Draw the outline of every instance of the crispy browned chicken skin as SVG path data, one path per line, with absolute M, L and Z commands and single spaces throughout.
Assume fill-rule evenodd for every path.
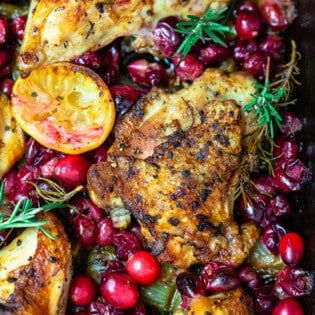
M 141 225 L 143 235 L 154 253 L 158 255 L 161 260 L 175 264 L 179 268 L 185 269 L 193 264 L 211 261 L 223 262 L 237 266 L 241 264 L 258 238 L 258 232 L 254 225 L 250 224 L 237 225 L 233 216 L 233 205 L 235 186 L 238 180 L 237 170 L 241 159 L 243 134 L 245 125 L 240 108 L 234 100 L 224 100 L 223 85 L 234 82 L 234 92 L 242 94 L 245 101 L 251 91 L 248 87 L 252 81 L 244 76 L 238 81 L 237 75 L 231 78 L 217 70 L 208 70 L 188 88 L 169 94 L 162 90 L 154 89 L 117 123 L 115 130 L 115 140 L 109 152 L 109 161 L 92 166 L 88 175 L 88 183 L 91 197 L 96 203 L 105 208 L 123 206 L 132 212 Z M 209 85 L 214 78 L 221 79 L 216 93 L 211 96 Z

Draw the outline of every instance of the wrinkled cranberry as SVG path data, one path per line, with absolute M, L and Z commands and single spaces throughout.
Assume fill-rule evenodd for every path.
M 275 255 L 278 255 L 279 251 L 279 242 L 283 235 L 287 233 L 286 229 L 280 224 L 278 223 L 270 223 L 269 225 L 264 228 L 262 235 L 262 239 L 265 245 L 270 252 Z
M 114 99 L 117 111 L 119 116 L 124 115 L 135 103 L 141 95 L 140 91 L 134 87 L 130 85 L 117 85 L 111 87 L 110 90 Z
M 302 124 L 299 118 L 292 113 L 293 112 L 286 111 L 282 114 L 283 122 L 282 120 L 281 132 L 285 135 L 287 136 L 292 135 L 301 130 L 302 128 Z
M 259 193 L 267 195 L 273 195 L 276 193 L 276 189 L 273 177 L 269 175 L 265 175 L 267 176 L 261 176 L 254 179 L 253 180 L 253 189 Z
M 283 58 L 284 50 L 284 42 L 283 38 L 277 35 L 267 35 L 266 37 L 262 38 L 259 42 L 258 47 L 259 51 L 266 55 L 271 57 L 275 60 L 279 60 Z
M 178 21 L 178 18 L 174 16 L 170 16 L 160 20 L 157 24 L 154 31 L 154 41 L 155 45 L 162 54 L 167 57 L 171 57 L 176 51 L 181 41 L 182 37 L 179 33 L 175 32 L 174 29 Z
M 72 61 L 76 64 L 81 65 L 94 69 L 99 69 L 101 66 L 101 59 L 98 53 L 99 52 L 92 51 L 88 51 L 83 54 L 79 56 L 75 57 L 76 58 Z
M 76 197 L 72 202 L 72 206 L 76 209 L 76 213 L 77 212 L 84 215 L 87 218 L 96 222 L 98 222 L 102 220 L 104 216 L 104 210 L 103 210 L 94 204 L 90 198 L 86 197 Z
M 85 216 L 81 214 L 75 218 L 74 222 L 74 226 L 76 233 L 78 239 L 81 245 L 86 248 L 90 248 L 91 246 L 96 244 L 97 229 L 97 225 L 94 221 L 89 219 Z
M 205 293 L 205 289 L 202 282 L 199 277 L 195 273 L 189 272 L 180 272 L 176 278 L 176 284 L 179 291 L 182 294 L 189 297 L 193 297 L 198 294 L 204 295 Z
M 200 275 L 206 289 L 213 292 L 225 292 L 237 288 L 241 283 L 237 273 L 233 268 L 223 263 L 209 262 L 203 268 Z
M 191 55 L 187 55 L 182 61 L 180 56 L 174 58 L 173 60 L 175 67 L 175 71 L 179 78 L 183 81 L 192 81 L 200 76 L 204 71 L 204 66 L 201 62 Z
M 238 275 L 240 280 L 248 289 L 253 290 L 258 288 L 260 284 L 260 279 L 258 275 L 252 268 L 248 266 L 244 266 L 238 271 Z
M 1 16 L 0 17 L 0 44 L 2 44 L 6 43 L 7 38 L 9 29 L 9 25 L 7 19 L 5 17 Z
M 274 173 L 275 182 L 278 188 L 283 192 L 288 193 L 293 191 L 297 191 L 301 189 L 303 184 L 307 182 L 309 178 L 310 173 L 308 168 L 303 164 L 303 162 L 298 159 L 286 163 L 282 163 L 281 165 L 277 164 Z
M 131 315 L 145 315 L 147 314 L 145 308 L 144 304 L 141 302 L 139 302 L 134 308 L 132 311 Z
M 127 68 L 130 76 L 133 81 L 141 85 L 150 87 L 155 86 L 161 84 L 165 81 L 166 77 L 166 68 L 162 65 L 155 62 L 151 63 L 144 59 L 138 59 L 128 64 Z
M 106 299 L 101 296 L 95 300 L 90 303 L 89 303 L 87 308 L 90 315 L 126 315 L 126 313 L 122 310 L 120 310 L 107 303 Z
M 314 282 L 313 276 L 311 273 L 300 268 L 295 268 L 287 266 L 278 273 L 278 277 L 277 282 L 283 289 L 286 293 L 293 297 L 303 297 L 307 296 L 311 294 Z
M 241 213 L 243 217 L 246 221 L 252 221 L 259 225 L 261 224 L 265 214 L 266 210 L 266 208 L 270 200 L 270 198 L 268 195 L 259 193 L 247 198 L 247 200 L 242 199 L 241 202 Z
M 17 173 L 16 184 L 20 190 L 25 191 L 29 191 L 34 189 L 34 186 L 28 182 L 35 182 L 38 178 L 40 175 L 39 169 L 37 167 L 33 167 L 25 165 L 24 165 L 19 168 L 19 169 Z
M 103 66 L 100 72 L 100 74 L 103 79 L 106 83 L 106 84 L 110 86 L 116 83 L 118 79 L 119 75 L 119 70 L 120 72 L 118 65 L 114 64 L 108 64 Z
M 254 291 L 254 299 L 255 311 L 259 314 L 271 314 L 272 309 L 276 301 L 276 299 L 274 295 L 273 294 L 273 287 L 268 285 L 269 286 L 264 286 L 260 287 Z
M 112 220 L 109 218 L 105 218 L 100 221 L 99 221 L 97 225 L 98 229 L 96 240 L 97 245 L 101 246 L 105 246 L 109 245 L 113 243 L 115 230 L 113 226 Z
M 208 65 L 218 63 L 223 61 L 229 56 L 230 52 L 228 48 L 217 44 L 212 43 L 205 47 L 200 50 L 200 52 L 199 59 L 206 65 Z
M 258 47 L 256 39 L 247 41 L 248 40 L 237 39 L 235 43 L 234 42 L 233 53 L 233 59 L 240 62 L 243 62 L 248 59 L 250 55 L 258 50 Z
M 106 267 L 106 270 L 104 274 L 101 275 L 103 276 L 107 273 L 115 272 L 122 273 L 127 273 L 127 271 L 125 267 L 121 261 L 114 259 L 109 261 Z
M 129 256 L 136 252 L 142 249 L 142 246 L 139 239 L 133 234 L 131 232 L 125 231 L 120 231 L 122 232 L 117 232 L 114 237 L 114 241 L 113 242 L 116 247 L 116 257 L 122 260 L 127 260 Z
M 86 154 L 88 158 L 92 163 L 96 163 L 107 160 L 107 156 L 108 150 L 109 147 L 107 143 L 104 143 L 95 149 L 86 153 Z
M 279 158 L 286 160 L 290 160 L 295 159 L 298 157 L 299 153 L 299 147 L 296 138 L 292 137 L 288 137 L 282 136 L 276 140 L 274 149 L 273 153 L 274 157 Z
M 277 193 L 276 196 L 273 197 L 268 204 L 266 211 L 268 216 L 270 216 L 274 215 L 277 217 L 287 215 L 291 213 L 292 211 L 292 207 L 288 200 L 283 194 Z
M 257 37 L 260 33 L 262 25 L 261 16 L 254 11 L 247 11 L 243 10 L 245 11 L 240 11 L 236 16 L 234 23 L 235 30 L 239 38 L 247 40 L 251 40 Z

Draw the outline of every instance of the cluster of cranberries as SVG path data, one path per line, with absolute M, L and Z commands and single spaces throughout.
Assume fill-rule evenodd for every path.
M 10 97 L 14 81 L 12 77 L 12 66 L 13 56 L 15 56 L 15 52 L 16 42 L 20 42 L 23 38 L 24 30 L 26 22 L 26 16 L 16 14 L 13 18 L 8 18 L 4 16 L 0 16 L 0 91 Z
M 108 85 L 114 98 L 118 115 L 124 115 L 139 98 L 153 86 L 165 85 L 174 74 L 182 81 L 192 81 L 201 75 L 206 67 L 215 67 L 226 60 L 232 60 L 238 68 L 245 70 L 260 80 L 265 80 L 267 65 L 271 76 L 284 61 L 284 40 L 280 33 L 287 28 L 295 17 L 292 1 L 261 0 L 259 6 L 253 2 L 243 2 L 235 12 L 232 23 L 236 35 L 224 46 L 211 42 L 197 42 L 185 58 L 175 54 L 184 37 L 173 29 L 179 21 L 175 15 L 159 20 L 153 32 L 154 43 L 162 58 L 138 55 L 126 59 L 121 38 L 97 51 L 90 51 L 75 58 L 73 62 L 91 68 L 101 76 Z M 188 307 L 191 299 L 197 295 L 209 295 L 219 292 L 225 292 L 242 286 L 253 295 L 256 313 L 277 315 L 290 314 L 304 314 L 298 298 L 309 295 L 313 285 L 312 275 L 298 266 L 304 255 L 304 244 L 302 238 L 283 223 L 294 211 L 287 195 L 299 190 L 308 179 L 309 171 L 299 157 L 299 145 L 294 135 L 302 128 L 300 120 L 289 112 L 283 112 L 283 122 L 281 134 L 275 142 L 274 157 L 274 175 L 264 175 L 254 178 L 249 197 L 240 204 L 242 220 L 253 222 L 262 229 L 262 240 L 266 248 L 275 256 L 280 256 L 284 266 L 273 283 L 265 283 L 251 266 L 242 266 L 236 269 L 229 265 L 210 261 L 197 272 L 185 271 L 177 276 L 176 283 L 183 300 L 182 308 Z M 95 314 L 130 315 L 146 315 L 145 307 L 140 299 L 139 286 L 152 284 L 160 277 L 161 268 L 155 257 L 143 249 L 136 226 L 123 230 L 116 227 L 112 219 L 91 201 L 83 188 L 71 201 L 72 206 L 65 218 L 83 249 L 87 251 L 109 247 L 114 247 L 114 259 L 109 260 L 98 281 L 86 273 L 78 273 L 72 281 L 69 294 L 70 312 L 79 315 Z M 85 187 L 88 168 L 93 163 L 106 160 L 107 154 L 106 144 L 84 155 L 66 155 L 43 147 L 33 139 L 29 139 L 24 161 L 6 175 L 6 196 L 14 203 L 23 198 L 31 199 L 35 205 L 43 202 L 33 184 L 44 190 L 52 188 L 40 178 L 50 179 L 62 186 L 67 194 L 80 185 Z M 0 90 L 10 96 L 13 83 L 11 61 L 17 43 L 22 40 L 26 17 L 17 15 L 11 18 L 0 17 Z M 120 83 L 121 72 L 129 78 L 130 83 Z M 0 239 L 6 239 L 5 231 Z

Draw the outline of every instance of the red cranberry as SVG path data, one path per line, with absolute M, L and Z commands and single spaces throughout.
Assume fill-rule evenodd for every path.
M 100 290 L 103 297 L 107 300 L 109 304 L 119 309 L 128 309 L 132 308 L 136 306 L 139 300 L 140 296 L 137 284 L 128 274 L 122 273 L 109 273 L 101 280 Z
M 277 217 L 290 214 L 292 211 L 292 207 L 287 198 L 282 194 L 279 193 L 271 199 L 267 207 L 267 212 L 269 216 L 274 215 Z
M 73 61 L 74 63 L 88 67 L 94 69 L 99 69 L 101 65 L 101 59 L 98 53 L 99 52 L 92 51 L 88 51 L 83 54 L 79 56 L 76 57 Z
M 294 191 L 297 191 L 301 189 L 303 184 L 307 182 L 309 177 L 309 169 L 298 159 L 285 163 L 279 166 L 277 165 L 274 171 L 275 182 L 279 189 L 284 192 L 287 193 Z
M 166 70 L 164 66 L 160 64 L 156 63 L 150 63 L 144 59 L 139 59 L 130 63 L 127 67 L 129 74 L 133 81 L 141 85 L 150 87 L 158 85 L 164 82 L 166 78 Z
M 252 268 L 248 266 L 244 266 L 238 271 L 238 275 L 241 282 L 242 283 L 248 288 L 251 290 L 257 289 L 259 287 L 260 283 L 260 279 L 258 275 Z
M 116 257 L 122 260 L 127 260 L 129 256 L 142 249 L 142 246 L 139 240 L 133 233 L 126 231 L 122 231 L 115 234 L 113 243 L 116 247 Z
M 7 79 L 2 80 L 0 84 L 0 91 L 4 94 L 9 98 L 11 97 L 13 86 L 14 85 L 14 81 L 11 79 L 7 78 Z
M 240 11 L 236 16 L 236 18 L 234 24 L 235 30 L 239 38 L 247 40 L 251 40 L 255 38 L 260 34 L 262 23 L 261 18 L 258 14 L 253 11 Z
M 238 9 L 238 12 L 245 11 L 253 12 L 254 13 L 259 15 L 260 13 L 258 8 L 256 4 L 252 2 L 248 1 L 247 1 L 243 3 L 242 3 Z
M 279 138 L 278 138 L 275 143 L 275 147 L 273 153 L 274 157 L 279 158 L 281 158 L 285 160 L 290 160 L 295 159 L 298 157 L 299 153 L 299 147 L 297 141 L 294 137 L 287 137 L 283 136 Z
M 167 57 L 171 57 L 176 51 L 181 41 L 182 37 L 179 33 L 175 32 L 174 29 L 178 21 L 177 17 L 173 16 L 168 17 L 160 20 L 157 24 L 154 31 L 154 41 L 155 45 L 162 54 Z
M 97 230 L 97 226 L 95 222 L 80 214 L 75 218 L 74 222 L 74 226 L 77 237 L 81 245 L 86 248 L 90 248 L 91 246 L 96 244 Z
M 279 242 L 283 235 L 287 233 L 286 229 L 281 225 L 278 223 L 272 223 L 265 227 L 262 234 L 262 239 L 265 245 L 270 252 L 275 255 L 278 255 L 279 251 Z
M 37 167 L 33 167 L 25 165 L 24 165 L 19 168 L 19 169 L 17 173 L 17 179 L 16 184 L 20 190 L 24 191 L 33 190 L 34 186 L 28 182 L 34 182 L 40 175 L 39 170 Z
M 287 136 L 292 135 L 301 130 L 302 128 L 302 124 L 299 118 L 295 116 L 292 112 L 285 111 L 282 115 L 283 120 L 281 128 L 282 133 Z
M 292 232 L 284 235 L 281 239 L 279 245 L 279 249 L 280 255 L 284 263 L 288 265 L 296 265 L 300 262 L 303 257 L 304 253 L 304 243 L 302 238 L 299 234 Z
M 112 43 L 106 46 L 100 50 L 99 51 L 100 56 L 102 60 L 102 63 L 107 65 L 110 64 L 114 64 L 118 66 L 120 61 L 120 44 L 119 39 L 112 42 Z
M 9 63 L 11 58 L 10 53 L 8 50 L 1 49 L 0 52 L 0 68 L 8 64 Z
M 73 200 L 72 203 L 73 206 L 76 210 L 78 212 L 86 217 L 91 220 L 98 222 L 102 220 L 104 216 L 104 210 L 103 210 L 94 204 L 90 198 L 86 197 L 78 197 Z
M 234 45 L 233 52 L 233 59 L 240 62 L 243 62 L 248 59 L 250 55 L 258 50 L 258 47 L 257 42 L 255 39 L 247 41 L 248 40 L 237 39 Z
M 191 55 L 187 55 L 181 62 L 180 57 L 180 56 L 176 57 L 173 61 L 175 66 L 175 71 L 179 78 L 183 81 L 192 81 L 200 76 L 204 71 L 204 66 L 201 62 Z
M 108 273 L 127 273 L 127 271 L 125 267 L 121 261 L 115 259 L 111 259 L 107 264 L 105 273 L 104 273 L 101 275 L 102 277 L 106 275 Z
M 251 54 L 250 54 L 246 60 L 244 60 L 243 65 L 243 70 L 246 71 L 257 78 L 260 78 L 265 75 L 266 61 L 265 57 L 259 52 L 255 52 Z
M 259 314 L 270 314 L 274 305 L 276 301 L 275 297 L 273 294 L 273 287 L 271 286 L 263 286 L 261 287 L 260 287 L 254 291 L 254 295 L 255 311 Z
M 96 163 L 107 160 L 107 156 L 108 150 L 109 147 L 107 143 L 104 143 L 95 149 L 86 153 L 86 155 L 88 158 L 92 163 Z
M 96 294 L 96 284 L 94 280 L 89 276 L 85 274 L 78 274 L 73 280 L 70 286 L 69 291 L 69 298 L 71 302 L 75 305 L 85 305 L 91 302 L 92 301 Z
M 218 63 L 223 61 L 229 56 L 230 52 L 228 48 L 217 44 L 212 43 L 205 47 L 200 50 L 200 52 L 199 59 L 206 65 L 208 65 Z
M 284 42 L 283 38 L 277 35 L 267 35 L 266 37 L 260 40 L 258 45 L 259 49 L 259 51 L 268 56 L 270 56 L 275 60 L 279 60 L 283 57 L 284 51 Z
M 253 178 L 253 182 L 254 190 L 261 194 L 270 195 L 274 195 L 276 192 L 276 188 L 274 184 L 274 180 L 272 176 L 268 175 L 266 176 L 261 176 L 254 179 Z
M 12 71 L 12 69 L 11 64 L 7 64 L 1 68 L 0 69 L 0 79 L 10 79 Z
M 141 302 L 139 302 L 134 308 L 132 311 L 132 314 L 130 315 L 145 315 L 147 314 L 144 304 Z
M 304 313 L 303 309 L 301 305 L 295 298 L 289 297 L 281 300 L 277 303 L 272 312 L 272 315 L 304 315 Z
M 6 43 L 7 38 L 9 29 L 9 25 L 7 19 L 5 17 L 1 16 L 0 17 L 0 45 Z
M 188 297 L 193 297 L 199 294 L 204 295 L 205 295 L 205 289 L 203 283 L 203 282 L 197 275 L 197 274 L 190 272 L 182 272 L 177 275 L 176 280 L 176 284 L 178 289 L 180 293 Z
M 12 28 L 13 32 L 15 35 L 19 40 L 23 40 L 24 36 L 24 32 L 27 20 L 27 16 L 18 16 L 14 18 L 12 22 Z
M 300 268 L 295 268 L 287 266 L 278 273 L 278 277 L 277 282 L 282 289 L 289 295 L 293 297 L 303 297 L 307 296 L 311 294 L 314 282 L 313 276 L 311 273 Z
M 203 268 L 201 272 L 201 277 L 203 281 L 205 288 L 210 291 L 215 292 L 225 292 L 237 288 L 240 284 L 240 280 L 238 277 L 238 275 L 234 269 L 226 264 L 213 262 L 208 262 Z
M 117 85 L 111 87 L 110 90 L 115 102 L 116 108 L 119 115 L 120 116 L 125 114 L 132 106 L 137 101 L 141 94 L 139 90 L 134 87 L 130 85 Z
M 109 218 L 105 218 L 100 221 L 97 223 L 98 231 L 96 241 L 97 245 L 101 246 L 105 246 L 109 245 L 113 243 L 115 230 L 113 226 L 112 220 Z
M 116 83 L 118 79 L 119 75 L 119 67 L 115 64 L 108 64 L 103 66 L 100 72 L 100 74 L 103 79 L 106 83 L 106 84 L 110 86 Z
M 60 159 L 57 164 L 55 168 L 55 175 L 54 173 L 55 178 L 59 180 L 61 183 L 70 188 L 73 188 L 77 186 L 85 184 L 88 170 L 90 166 L 90 162 L 82 155 L 67 155 Z
M 288 27 L 289 23 L 286 16 L 285 12 L 281 8 L 277 2 L 273 0 L 262 0 L 260 4 L 260 11 L 264 20 L 268 25 L 270 27 L 274 30 L 278 31 L 286 29 Z

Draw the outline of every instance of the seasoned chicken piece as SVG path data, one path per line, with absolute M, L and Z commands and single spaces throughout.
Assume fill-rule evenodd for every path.
M 5 95 L 0 95 L 0 179 L 6 174 L 17 161 L 21 159 L 25 151 L 25 136 L 22 130 L 17 124 L 15 120 L 12 115 L 11 109 L 11 105 L 8 99 Z
M 240 287 L 236 289 L 228 292 L 223 293 L 215 294 L 211 296 L 197 296 L 191 299 L 189 310 L 183 313 L 179 312 L 173 315 L 204 315 L 208 314 L 215 315 L 254 315 L 254 311 L 253 302 L 250 296 L 244 292 Z
M 88 175 L 88 184 L 91 197 L 98 205 L 104 208 L 123 206 L 132 212 L 141 225 L 142 232 L 152 250 L 161 260 L 175 264 L 179 268 L 185 269 L 195 263 L 205 263 L 209 261 L 225 262 L 237 266 L 242 263 L 260 235 L 253 224 L 237 225 L 233 217 L 233 204 L 234 190 L 238 180 L 237 169 L 241 160 L 242 150 L 242 141 L 246 126 L 245 120 L 236 101 L 231 99 L 231 89 L 239 103 L 247 103 L 253 90 L 253 80 L 243 74 L 234 74 L 235 77 L 224 75 L 222 71 L 209 69 L 189 87 L 170 94 L 160 89 L 154 89 L 145 97 L 126 115 L 118 122 L 115 131 L 115 140 L 109 152 L 109 161 L 92 166 Z M 218 81 L 211 85 L 214 78 Z
M 41 218 L 49 222 L 44 227 L 56 238 L 52 240 L 35 228 L 27 228 L 7 246 L 0 250 L 0 314 L 29 315 L 40 315 L 44 314 L 53 315 L 60 315 L 65 314 L 69 286 L 71 278 L 71 247 L 66 235 L 62 224 L 51 212 Z
M 203 0 L 199 1 L 193 0 L 184 1 L 174 0 L 124 0 L 108 1 L 90 0 L 86 1 L 68 0 L 32 0 L 31 2 L 28 20 L 18 61 L 19 68 L 24 71 L 28 70 L 39 65 L 53 63 L 57 61 L 70 61 L 75 57 L 89 50 L 96 50 L 110 43 L 115 39 L 123 36 L 134 35 L 137 39 L 134 44 L 137 50 L 144 49 L 148 50 L 153 49 L 153 30 L 158 20 L 169 15 L 176 14 L 182 19 L 189 14 L 200 15 L 208 8 L 219 9 L 229 4 L 230 0 Z

